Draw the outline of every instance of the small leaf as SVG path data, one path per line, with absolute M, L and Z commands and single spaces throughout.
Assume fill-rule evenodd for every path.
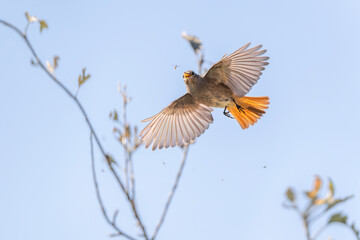
M 58 62 L 60 58 L 58 57 L 60 56 L 55 56 L 53 59 L 53 66 L 55 70 L 58 66 Z
M 29 23 L 35 22 L 40 20 L 36 17 L 34 16 L 32 16 L 27 12 L 25 12 L 25 15 Z
M 295 202 L 296 198 L 294 193 L 292 189 L 290 188 L 288 188 L 286 192 L 286 195 L 289 201 L 293 203 Z
M 118 114 L 116 110 L 114 110 L 113 120 L 116 121 L 118 120 Z
M 46 61 L 46 67 L 48 71 L 52 74 L 54 74 L 55 69 L 54 68 L 50 63 L 49 61 Z
M 45 20 L 41 20 L 39 21 L 40 23 L 40 33 L 41 33 L 43 29 L 48 28 L 48 26 Z
M 118 128 L 114 127 L 113 129 L 113 133 L 115 137 L 119 140 L 121 137 L 122 139 L 122 133 Z
M 309 192 L 305 192 L 308 197 L 312 199 L 315 199 L 316 198 L 319 191 L 321 187 L 322 183 L 322 181 L 320 177 L 319 176 L 315 176 L 314 186 L 313 190 Z
M 332 197 L 334 194 L 334 186 L 333 182 L 329 177 L 329 186 L 328 184 L 329 191 Z
M 131 130 L 129 125 L 127 123 L 125 127 L 125 132 L 124 137 L 129 139 L 131 136 Z
M 329 223 L 334 223 L 336 222 L 346 224 L 347 220 L 347 216 L 343 215 L 341 214 L 343 213 L 339 213 L 332 215 L 328 222 Z
M 78 81 L 79 87 L 84 83 L 86 83 L 84 82 L 90 78 L 90 74 L 87 75 L 85 74 L 86 68 L 83 68 L 82 71 L 82 75 L 79 75 Z
M 112 120 L 117 121 L 118 121 L 118 114 L 116 110 L 115 108 L 113 112 L 110 112 L 109 116 Z
M 314 201 L 314 205 L 321 205 L 327 203 L 329 200 L 329 198 L 328 197 L 321 199 L 317 199 Z
M 53 59 L 53 64 L 52 64 L 48 61 L 46 61 L 46 67 L 48 71 L 52 74 L 54 74 L 56 67 L 57 69 L 59 57 L 57 56 L 56 55 Z

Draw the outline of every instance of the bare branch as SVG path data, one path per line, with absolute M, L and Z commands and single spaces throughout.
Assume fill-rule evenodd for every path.
M 320 235 L 328 226 L 327 222 L 326 224 L 321 227 L 315 234 L 313 238 L 310 240 L 316 240 Z
M 164 221 L 169 208 L 170 204 L 172 200 L 178 185 L 180 179 L 186 162 L 189 146 L 190 145 L 187 145 L 184 147 L 182 161 L 173 186 L 166 203 L 161 217 L 159 222 L 156 227 L 152 237 L 151 240 L 154 240 L 156 237 Z
M 0 19 L 0 23 L 4 24 L 5 26 L 9 27 L 15 31 L 20 35 L 21 35 L 23 38 L 25 34 L 21 32 L 18 28 L 11 24 Z
M 120 178 L 118 174 L 112 165 L 112 162 L 108 161 L 108 165 L 111 171 L 119 185 L 121 189 L 124 193 L 127 199 L 131 206 L 134 216 L 137 220 L 137 222 L 140 227 L 142 231 L 142 233 L 145 239 L 147 240 L 149 239 L 145 228 L 141 219 L 138 212 L 135 202 L 131 197 L 128 192 L 127 193 L 125 187 Z
M 132 152 L 130 152 L 129 155 L 129 163 L 130 175 L 131 187 L 132 199 L 135 200 L 135 179 L 134 166 L 132 156 Z
M 306 215 L 304 214 L 302 214 L 302 218 L 304 227 L 307 240 L 312 240 L 310 235 L 309 222 Z
M 91 132 L 90 137 L 90 143 L 91 155 L 92 171 L 94 184 L 98 201 L 103 215 L 107 223 L 113 227 L 117 233 L 118 236 L 122 236 L 130 240 L 134 240 L 136 239 L 132 237 L 122 231 L 116 224 L 116 222 L 115 222 L 118 211 L 117 210 L 114 214 L 113 220 L 111 221 L 107 213 L 103 203 L 99 189 L 99 188 L 96 175 L 95 164 L 94 156 L 93 143 L 92 136 L 93 134 Z

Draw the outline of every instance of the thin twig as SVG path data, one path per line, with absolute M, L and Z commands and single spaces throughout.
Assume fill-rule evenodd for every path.
M 0 23 L 2 23 L 6 26 L 9 27 L 15 31 L 20 35 L 23 37 L 24 37 L 24 35 L 18 28 L 11 24 L 7 22 L 0 19 Z
M 166 203 L 161 217 L 159 222 L 156 227 L 152 237 L 151 240 L 154 240 L 156 237 L 164 221 L 169 208 L 170 204 L 172 200 L 178 185 L 180 179 L 186 162 L 189 146 L 190 145 L 187 145 L 184 147 L 182 161 L 173 186 Z
M 126 91 L 126 84 L 122 89 L 119 83 L 119 87 L 118 90 L 121 95 L 123 99 L 123 119 L 124 135 L 121 140 L 121 143 L 124 149 L 124 167 L 123 172 L 124 170 L 125 184 L 126 191 L 127 193 L 131 192 L 130 186 L 129 173 L 129 154 L 131 150 L 129 146 L 130 144 L 130 127 L 128 123 L 127 122 L 127 105 L 128 99 Z
M 328 223 L 327 223 L 321 227 L 315 234 L 313 238 L 310 240 L 314 240 L 317 239 L 324 230 L 328 227 Z
M 306 236 L 307 238 L 307 240 L 311 240 L 309 225 L 309 223 L 306 215 L 303 214 L 302 217 L 304 227 Z
M 310 226 L 309 217 L 310 211 L 314 205 L 313 206 L 313 202 L 310 202 L 308 206 L 306 208 L 301 215 L 303 222 L 304 227 L 306 236 L 307 238 L 307 240 L 312 240 L 311 237 L 310 229 L 309 224 Z
M 112 222 L 110 219 L 107 213 L 102 200 L 97 180 L 95 166 L 94 156 L 93 143 L 92 136 L 93 134 L 91 132 L 90 137 L 90 141 L 91 157 L 92 171 L 94 184 L 96 192 L 96 194 L 102 213 L 107 223 L 113 227 L 116 231 L 118 236 L 119 235 L 122 236 L 130 240 L 134 240 L 136 239 L 132 237 L 122 231 L 116 224 L 115 219 L 116 221 L 116 216 L 118 212 L 117 210 L 114 215 Z
M 126 197 L 131 206 L 134 216 L 137 220 L 140 227 L 143 233 L 144 238 L 147 240 L 149 239 L 145 228 L 139 215 L 135 202 L 131 197 L 126 191 L 125 187 L 120 178 L 118 174 L 114 168 L 113 169 L 112 163 L 108 161 L 108 165 L 116 180 L 120 186 Z
M 130 175 L 131 187 L 132 199 L 135 200 L 135 179 L 134 166 L 132 156 L 132 152 L 129 152 L 129 161 L 130 165 L 129 163 Z

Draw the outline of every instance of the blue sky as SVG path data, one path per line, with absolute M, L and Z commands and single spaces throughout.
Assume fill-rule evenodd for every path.
M 129 93 L 133 99 L 129 106 L 128 117 L 141 128 L 145 126 L 141 120 L 155 114 L 185 92 L 182 72 L 197 68 L 194 54 L 181 35 L 183 29 L 203 40 L 206 60 L 214 62 L 248 42 L 263 44 L 271 63 L 248 96 L 269 96 L 271 101 L 269 111 L 256 125 L 245 131 L 233 120 L 223 117 L 221 108 L 214 111 L 214 122 L 190 150 L 187 164 L 179 188 L 158 239 L 305 239 L 301 221 L 294 213 L 282 207 L 286 187 L 293 186 L 300 191 L 311 188 L 314 174 L 334 179 L 337 196 L 353 195 L 357 196 L 340 209 L 350 214 L 350 220 L 360 224 L 359 132 L 359 79 L 360 5 L 358 1 L 100 1 L 20 1 L 14 0 L 1 3 L 0 18 L 22 28 L 26 26 L 25 11 L 48 21 L 49 29 L 40 34 L 35 24 L 29 31 L 29 37 L 42 60 L 50 60 L 55 54 L 61 57 L 56 75 L 71 91 L 76 92 L 78 75 L 85 65 L 92 76 L 79 92 L 79 98 L 86 109 L 106 149 L 119 159 L 124 155 L 112 135 L 113 124 L 107 117 L 113 108 L 121 109 L 121 98 L 116 90 L 117 82 L 127 84 Z M 103 219 L 95 197 L 90 168 L 89 131 L 76 106 L 41 70 L 30 65 L 31 56 L 22 39 L 9 29 L 0 24 L 0 134 L 0 239 L 106 239 L 112 231 Z M 158 151 L 140 149 L 135 156 L 138 204 L 146 226 L 151 233 L 158 220 L 181 159 L 181 150 L 176 148 Z M 119 224 L 134 234 L 136 228 L 127 206 L 108 171 L 101 156 L 97 151 L 96 158 L 103 195 L 110 212 L 119 209 Z M 320 239 L 349 239 L 353 237 L 349 231 L 335 225 L 331 230 L 325 232 Z

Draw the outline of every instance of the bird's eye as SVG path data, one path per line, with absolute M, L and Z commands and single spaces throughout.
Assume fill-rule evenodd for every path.
M 194 72 L 192 70 L 191 75 L 194 75 Z

